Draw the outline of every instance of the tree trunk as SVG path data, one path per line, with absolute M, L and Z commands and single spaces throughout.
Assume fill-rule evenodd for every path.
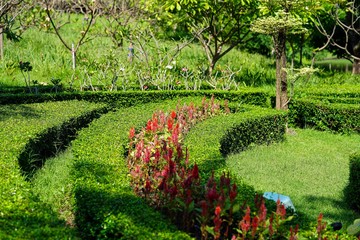
M 285 31 L 281 31 L 276 35 L 278 36 L 274 36 L 274 42 L 276 57 L 276 109 L 287 109 L 288 98 L 287 91 L 287 75 L 285 70 L 284 72 L 284 68 L 286 68 L 286 35 Z
M 352 69 L 352 74 L 360 74 L 360 60 L 354 59 Z

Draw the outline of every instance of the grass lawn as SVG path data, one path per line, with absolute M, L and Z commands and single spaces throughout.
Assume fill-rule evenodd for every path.
M 324 215 L 324 219 L 330 222 L 339 221 L 346 225 L 352 223 L 355 218 L 360 218 L 360 215 L 353 212 L 347 208 L 343 200 L 343 190 L 347 183 L 349 171 L 349 154 L 354 152 L 360 150 L 360 135 L 335 135 L 330 133 L 311 130 L 306 130 L 296 129 L 296 135 L 288 135 L 285 142 L 267 146 L 257 146 L 247 151 L 227 157 L 226 163 L 230 171 L 244 178 L 245 181 L 254 186 L 257 191 L 272 191 L 289 196 L 294 204 L 297 211 L 304 214 L 310 220 L 314 222 L 321 211 Z

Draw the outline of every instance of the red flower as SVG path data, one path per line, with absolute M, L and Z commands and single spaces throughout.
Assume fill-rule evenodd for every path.
M 285 206 L 281 203 L 279 199 L 277 201 L 277 205 L 276 214 L 282 218 L 283 219 L 284 219 L 286 215 L 286 211 Z
M 177 115 L 175 111 L 172 111 L 171 114 L 171 118 L 174 119 L 175 119 Z
M 147 180 L 145 185 L 145 189 L 147 193 L 149 193 L 151 189 L 151 184 L 149 180 Z
M 168 117 L 167 122 L 168 131 L 172 131 L 173 125 L 173 119 L 169 118 Z
M 218 197 L 219 196 L 216 190 L 216 183 L 213 188 L 209 189 L 207 193 L 207 197 L 211 203 L 212 202 L 215 201 Z
M 148 120 L 146 128 L 146 131 L 151 131 L 152 129 L 152 121 L 150 120 Z
M 256 216 L 255 216 L 252 221 L 252 237 L 255 237 L 259 221 L 259 218 Z
M 245 215 L 241 221 L 240 220 L 240 225 L 242 232 L 243 230 L 243 235 L 245 236 L 247 231 L 249 230 L 251 225 L 250 224 L 251 219 L 250 214 L 250 208 L 251 207 L 247 206 L 246 214 Z
M 129 132 L 129 139 L 130 139 L 134 138 L 135 134 L 135 129 L 136 128 L 132 127 Z
M 206 217 L 208 213 L 208 206 L 206 201 L 204 200 L 203 199 L 200 203 L 202 211 L 201 215 L 202 217 Z
M 195 179 L 199 179 L 199 171 L 198 166 L 199 165 L 195 164 L 192 170 L 192 177 Z
M 218 205 L 215 209 L 215 214 L 216 216 L 220 215 L 221 211 L 221 207 L 219 206 Z
M 230 200 L 232 203 L 235 199 L 237 195 L 237 186 L 235 183 L 231 186 L 233 187 L 230 189 L 229 198 L 230 196 Z

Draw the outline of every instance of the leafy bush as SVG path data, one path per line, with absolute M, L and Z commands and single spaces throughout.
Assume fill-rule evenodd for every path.
M 318 100 L 306 99 L 296 99 L 291 102 L 289 106 L 289 123 L 302 128 L 310 127 L 314 128 L 318 130 L 326 130 L 343 133 L 350 132 L 360 132 L 360 106 L 357 104 L 327 104 L 322 102 Z
M 139 91 L 117 92 L 67 92 L 55 94 L 4 94 L 0 95 L 0 104 L 9 104 L 30 103 L 50 101 L 79 100 L 83 100 L 95 102 L 104 102 L 112 104 L 116 104 L 116 106 L 123 107 L 134 106 L 134 105 L 157 101 L 162 101 L 168 99 L 190 97 L 201 97 L 205 96 L 209 98 L 213 96 L 217 99 L 226 99 L 232 102 L 246 103 L 263 106 L 268 106 L 268 94 L 263 91 L 255 89 L 245 89 L 247 90 L 235 91 L 160 91 Z
M 39 134 L 28 142 L 18 157 L 19 165 L 23 174 L 27 179 L 31 179 L 36 170 L 42 167 L 46 160 L 47 159 L 56 155 L 60 152 L 64 150 L 69 146 L 70 142 L 76 138 L 77 133 L 80 129 L 88 126 L 95 118 L 99 118 L 100 116 L 108 111 L 108 107 L 103 107 L 85 113 L 77 117 L 68 120 L 64 122 L 60 125 L 49 128 Z
M 287 116 L 284 112 L 274 112 L 262 110 L 261 112 L 252 111 L 252 116 L 248 116 L 243 118 L 240 122 L 234 122 L 232 127 L 228 129 L 220 141 L 220 151 L 223 155 L 227 155 L 231 153 L 237 153 L 245 150 L 253 144 L 267 144 L 284 140 L 285 129 L 285 125 Z
M 71 119 L 96 109 L 101 109 L 105 105 L 85 102 L 72 101 L 36 104 L 8 105 L 0 106 L 0 136 L 1 140 L 0 149 L 0 203 L 0 239 L 26 239 L 30 238 L 34 239 L 43 238 L 74 238 L 76 235 L 74 229 L 67 227 L 64 221 L 58 219 L 58 214 L 52 211 L 51 208 L 36 198 L 31 189 L 31 183 L 26 181 L 19 170 L 18 161 L 18 157 L 28 142 L 33 139 L 47 129 L 58 125 Z
M 360 152 L 353 154 L 350 157 L 350 161 L 349 168 L 350 166 L 349 180 L 348 184 L 344 190 L 345 198 L 350 207 L 355 210 L 359 212 L 360 212 Z
M 164 239 L 190 239 L 188 235 L 179 231 L 161 214 L 153 209 L 133 193 L 128 176 L 128 169 L 124 157 L 127 152 L 125 147 L 128 142 L 128 130 L 133 127 L 142 127 L 155 111 L 161 109 L 165 111 L 175 108 L 179 99 L 142 105 L 126 108 L 121 108 L 115 112 L 111 112 L 91 123 L 88 129 L 82 130 L 72 144 L 72 148 L 75 158 L 73 176 L 74 180 L 75 220 L 83 238 L 117 238 L 132 239 L 137 238 Z M 201 98 L 181 99 L 182 102 L 201 102 Z

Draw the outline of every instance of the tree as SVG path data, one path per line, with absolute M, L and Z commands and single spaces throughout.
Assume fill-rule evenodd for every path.
M 87 1 L 89 0 L 67 2 L 71 8 L 69 13 L 75 12 L 83 15 L 83 21 L 84 23 L 77 39 L 75 43 L 66 40 L 60 30 L 63 26 L 70 23 L 70 15 L 65 23 L 61 15 L 57 15 L 59 9 L 57 9 L 57 1 L 45 0 L 45 8 L 46 14 L 51 25 L 53 29 L 63 45 L 72 53 L 73 67 L 75 71 L 76 65 L 76 54 L 81 45 L 91 40 L 88 36 L 87 36 L 91 27 L 94 23 L 97 16 L 100 14 L 96 1 Z
M 169 0 L 161 1 L 157 1 L 157 6 L 162 5 L 156 10 L 160 12 L 164 9 L 167 14 L 157 16 L 165 18 L 170 24 L 175 25 L 181 22 L 186 24 L 186 25 L 193 35 L 201 44 L 205 52 L 208 62 L 208 72 L 210 76 L 216 64 L 222 57 L 235 47 L 252 39 L 250 28 L 251 21 L 257 17 L 258 8 L 257 7 L 257 1 L 253 0 L 200 0 L 196 1 L 192 0 Z
M 286 63 L 287 63 L 286 56 L 286 45 L 287 37 L 292 34 L 297 34 L 305 32 L 304 24 L 310 16 L 306 15 L 313 3 L 307 1 L 293 0 L 260 0 L 261 4 L 260 8 L 263 15 L 264 16 L 254 21 L 251 28 L 252 31 L 263 34 L 272 35 L 276 61 L 276 109 L 286 109 L 289 101 L 288 96 L 287 80 Z
M 20 8 L 16 8 L 25 0 L 0 0 L 0 58 L 3 59 L 3 36 L 4 30 L 6 31 L 11 23 L 15 18 L 19 13 L 20 15 L 21 10 Z M 10 14 L 11 14 L 10 20 L 6 17 Z
M 348 0 L 336 1 L 329 0 L 324 7 L 322 12 L 328 18 L 325 18 L 319 14 L 317 17 L 317 27 L 319 31 L 326 39 L 325 44 L 317 50 L 318 51 L 330 46 L 331 46 L 333 51 L 340 57 L 344 57 L 350 59 L 353 63 L 352 74 L 360 74 L 360 1 L 352 1 Z

